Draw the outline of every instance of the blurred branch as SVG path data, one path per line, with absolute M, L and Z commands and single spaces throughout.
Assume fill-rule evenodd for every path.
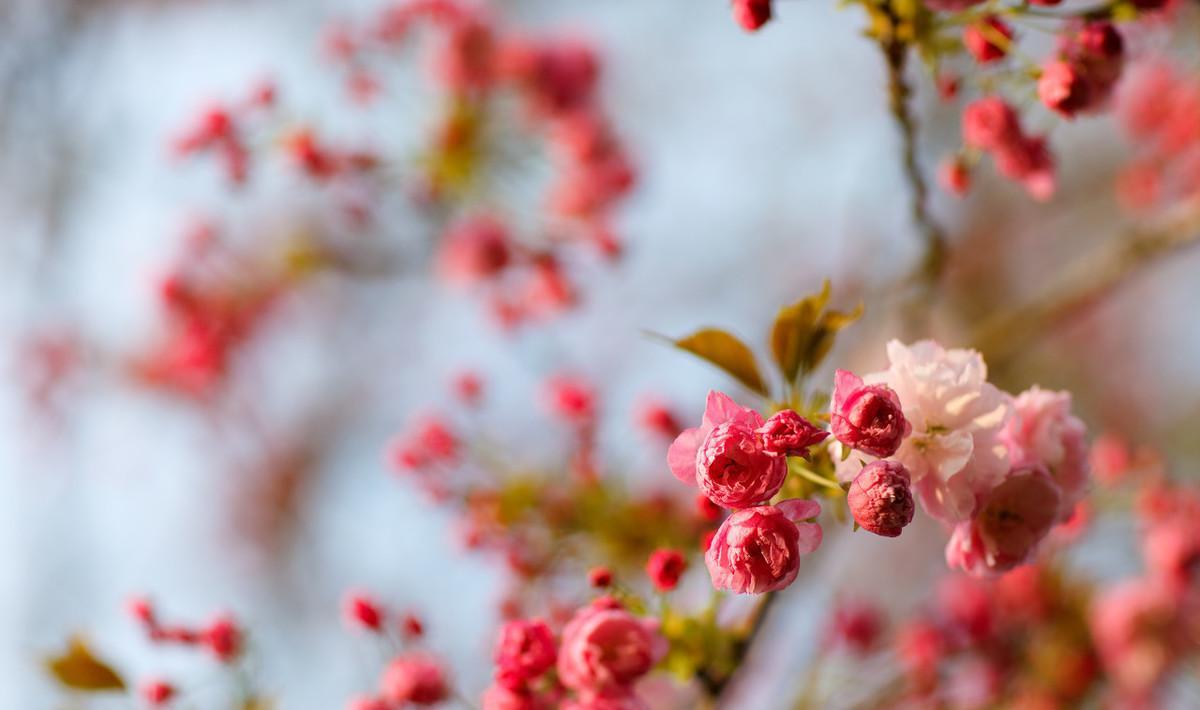
M 908 43 L 893 36 L 879 38 L 878 44 L 884 56 L 888 78 L 889 110 L 901 134 L 902 144 L 902 168 L 909 190 L 909 201 L 910 216 L 925 242 L 923 261 L 914 277 L 928 288 L 935 286 L 942 273 L 946 257 L 946 235 L 928 210 L 929 191 L 927 182 L 917 161 L 917 124 L 909 104 L 912 91 L 905 78 L 909 47 Z M 896 26 L 901 19 L 891 15 L 892 26 Z M 886 11 L 891 16 L 889 7 Z
M 778 592 L 766 592 L 755 608 L 749 621 L 749 627 L 745 635 L 737 644 L 734 650 L 734 662 L 733 666 L 736 670 L 730 675 L 716 679 L 706 672 L 702 672 L 699 677 L 709 696 L 715 700 L 715 706 L 718 710 L 731 704 L 731 699 L 725 697 L 727 690 L 738 676 L 738 671 L 747 667 L 743 662 L 750 651 L 763 628 L 765 620 L 778 597 Z
M 1132 229 L 1126 236 L 1085 258 L 1080 259 L 1062 273 L 1062 277 L 1024 305 L 1013 310 L 1000 313 L 984 321 L 976 331 L 973 342 L 996 368 L 1008 365 L 1035 341 L 1076 313 L 1107 298 L 1139 271 L 1163 258 L 1200 242 L 1200 203 L 1194 201 L 1181 206 L 1152 227 Z

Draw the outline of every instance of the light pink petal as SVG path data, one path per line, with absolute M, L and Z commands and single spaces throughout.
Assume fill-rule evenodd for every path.
M 737 421 L 753 428 L 763 425 L 763 419 L 755 410 L 744 407 L 740 405 L 727 395 L 714 389 L 708 393 L 701 429 L 707 430 L 729 421 Z
M 689 485 L 695 485 L 697 451 L 702 443 L 703 437 L 702 428 L 697 427 L 684 430 L 677 437 L 668 449 L 667 459 L 668 465 L 674 475 L 682 482 Z
M 864 382 L 860 377 L 849 371 L 841 369 L 835 371 L 833 392 L 832 399 L 832 407 L 834 411 L 840 411 L 847 396 L 856 390 L 864 386 Z
M 798 545 L 799 554 L 803 555 L 808 554 L 816 550 L 821 544 L 823 537 L 823 531 L 820 525 L 815 523 L 798 523 L 797 527 L 800 533 Z
M 820 514 L 821 508 L 819 503 L 813 500 L 801 499 L 789 499 L 780 502 L 775 505 L 786 517 L 794 522 L 798 522 L 816 517 Z

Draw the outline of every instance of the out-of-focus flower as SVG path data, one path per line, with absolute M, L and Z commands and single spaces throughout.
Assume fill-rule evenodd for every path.
M 449 693 L 444 673 L 440 664 L 427 656 L 419 654 L 410 654 L 393 659 L 386 668 L 381 680 L 381 694 L 388 702 L 398 705 L 434 705 L 445 700 Z
M 668 549 L 658 549 L 653 552 L 647 561 L 646 570 L 648 576 L 656 589 L 663 592 L 671 591 L 677 586 L 680 578 L 687 569 L 687 561 L 679 551 Z
M 1102 663 L 1120 694 L 1128 702 L 1141 704 L 1149 701 L 1176 658 L 1171 647 L 1172 628 L 1175 624 L 1175 607 L 1170 597 L 1160 586 L 1143 579 L 1134 579 L 1105 591 L 1094 601 L 1089 615 L 1090 625 Z
M 625 689 L 650 670 L 665 651 L 665 641 L 658 635 L 656 622 L 636 617 L 611 598 L 602 598 L 579 610 L 564 628 L 557 666 L 560 681 L 569 688 L 584 694 L 598 694 L 604 691 Z
M 162 707 L 167 705 L 176 695 L 176 690 L 174 686 L 167 682 L 159 679 L 155 679 L 143 683 L 140 689 L 140 696 L 152 707 Z
M 818 516 L 821 507 L 814 501 L 792 499 L 775 505 L 756 506 L 737 511 L 724 521 L 708 547 L 705 559 L 714 587 L 740 593 L 758 594 L 785 588 L 793 582 L 799 570 L 800 558 L 818 548 L 822 538 L 821 526 L 814 522 L 801 522 Z
M 772 18 L 772 0 L 733 0 L 733 12 L 736 22 L 747 31 L 757 31 Z
M 966 27 L 963 33 L 963 41 L 965 46 L 978 63 L 985 64 L 999 60 L 1007 55 L 1013 35 L 1012 29 L 998 17 L 989 15 Z
M 509 235 L 505 226 L 495 218 L 485 215 L 478 215 L 451 225 L 441 240 L 438 257 L 438 271 L 446 281 L 456 284 L 470 285 L 493 279 L 510 264 L 512 258 Z
M 546 406 L 552 412 L 567 421 L 578 424 L 586 424 L 592 422 L 596 413 L 596 394 L 591 385 L 581 378 L 567 375 L 558 375 L 548 379 L 544 388 Z
M 838 602 L 834 609 L 829 629 L 829 641 L 832 645 L 843 647 L 856 654 L 864 654 L 873 650 L 879 641 L 884 629 L 884 617 L 878 606 L 862 601 L 850 600 Z
M 496 682 L 508 688 L 519 690 L 554 666 L 557 656 L 557 652 L 553 633 L 544 621 L 535 619 L 510 621 L 501 628 L 494 651 L 494 659 L 496 666 Z
M 383 625 L 383 612 L 380 606 L 366 594 L 356 592 L 348 595 L 344 603 L 344 611 L 347 621 L 351 624 L 372 631 L 377 632 L 381 630 Z
M 986 499 L 975 519 L 957 524 L 946 549 L 947 564 L 975 575 L 1003 572 L 1027 561 L 1048 533 L 1060 514 L 1060 489 L 1041 466 L 1015 469 Z
M 1072 400 L 1070 393 L 1063 391 L 1048 391 L 1035 386 L 1017 396 L 1013 401 L 1013 415 L 1006 423 L 1000 435 L 1001 440 L 1007 448 L 1010 461 L 1014 467 L 1041 465 L 1048 471 L 1061 491 L 1059 521 L 1068 518 L 1085 493 L 1090 474 L 1085 425 L 1071 413 Z

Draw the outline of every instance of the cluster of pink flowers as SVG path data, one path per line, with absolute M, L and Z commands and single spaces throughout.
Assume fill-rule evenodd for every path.
M 543 620 L 511 620 L 501 629 L 494 652 L 495 670 L 493 685 L 483 695 L 482 710 L 537 710 L 557 707 L 578 710 L 636 710 L 644 707 L 634 691 L 634 684 L 652 669 L 665 652 L 665 640 L 659 635 L 656 621 L 635 616 L 614 598 L 605 596 L 577 610 L 562 629 L 558 645 L 552 630 Z
M 272 263 L 259 255 L 244 253 L 221 239 L 212 224 L 195 223 L 186 236 L 184 248 L 170 271 L 159 283 L 158 296 L 166 321 L 166 337 L 146 352 L 137 354 L 132 364 L 133 375 L 148 384 L 200 398 L 210 395 L 226 380 L 238 349 L 250 340 L 274 305 L 293 285 L 292 277 L 281 263 Z
M 400 645 L 401 650 L 388 661 L 380 676 L 378 693 L 371 695 L 360 695 L 350 700 L 348 710 L 397 710 L 403 707 L 436 705 L 446 700 L 451 694 L 443 664 L 430 654 L 416 647 L 424 635 L 424 624 L 416 614 L 408 613 L 392 616 L 382 605 L 365 592 L 351 592 L 344 598 L 343 609 L 346 623 L 353 628 L 361 629 L 387 642 L 390 649 Z
M 908 473 L 924 511 L 954 529 L 947 550 L 947 563 L 976 575 L 1008 570 L 1028 560 L 1054 525 L 1070 519 L 1090 480 L 1085 426 L 1071 414 L 1070 394 L 1033 388 L 1013 398 L 988 382 L 986 366 L 977 351 L 946 349 L 930 340 L 907 346 L 894 341 L 888 345 L 889 369 L 863 377 L 866 382 L 886 385 L 897 397 L 910 430 L 894 451 L 893 471 L 873 475 L 870 482 L 908 480 L 898 472 Z M 856 480 L 876 465 L 861 449 L 838 465 L 842 481 Z
M 1067 118 L 1100 109 L 1107 103 L 1122 72 L 1124 56 L 1124 41 L 1115 26 L 1105 20 L 1085 23 L 1078 31 L 1060 36 L 1057 56 L 1043 65 L 1038 84 L 1038 95 L 1044 105 Z
M 790 500 L 772 506 L 767 502 L 780 492 L 788 475 L 787 456 L 802 456 L 829 435 L 791 410 L 780 411 L 765 421 L 756 411 L 741 406 L 721 392 L 709 392 L 701 426 L 683 431 L 670 447 L 667 460 L 672 471 L 682 482 L 696 486 L 714 504 L 737 511 L 724 521 L 709 544 L 705 560 L 715 587 L 742 593 L 763 593 L 791 585 L 798 572 L 800 557 L 815 550 L 821 542 L 821 526 L 803 521 L 817 517 L 821 507 L 813 501 Z
M 1191 199 L 1200 194 L 1200 78 L 1162 60 L 1150 60 L 1132 68 L 1118 93 L 1116 103 L 1118 116 L 1135 150 L 1134 157 L 1119 178 L 1118 193 L 1125 205 L 1133 209 L 1144 210 Z
M 175 644 L 203 649 L 222 664 L 233 664 L 241 658 L 244 648 L 244 633 L 240 625 L 230 614 L 220 614 L 204 625 L 197 627 L 162 622 L 156 608 L 148 598 L 137 597 L 130 600 L 128 607 L 129 613 L 143 628 L 148 639 L 157 644 Z M 165 707 L 180 694 L 175 684 L 165 679 L 156 677 L 145 680 L 140 687 L 140 696 L 150 707 Z
M 969 104 L 963 111 L 963 140 L 966 146 L 991 155 L 1002 175 L 1022 184 L 1031 195 L 1038 199 L 1048 199 L 1055 191 L 1054 162 L 1044 137 L 1028 135 L 1023 131 L 1016 110 L 1002 98 L 989 96 Z
M 1101 660 L 1113 683 L 1121 701 L 1132 707 L 1153 707 L 1171 672 L 1200 646 L 1200 550 L 1200 494 L 1195 489 L 1161 481 L 1148 481 L 1141 494 L 1137 511 L 1141 526 L 1141 546 L 1145 569 L 1141 576 L 1126 580 L 1106 590 L 1094 600 L 1091 609 L 1091 626 Z
M 479 6 L 447 0 L 409 0 L 390 5 L 364 27 L 334 26 L 326 40 L 329 55 L 346 70 L 352 95 L 365 102 L 384 89 L 372 64 L 407 41 L 420 24 L 433 30 L 438 41 L 432 63 L 434 81 L 448 94 L 450 107 L 438 132 L 428 162 L 434 166 L 421 193 L 439 202 L 465 192 L 459 181 L 471 181 L 471 173 L 489 157 L 480 136 L 485 122 L 497 120 L 488 98 L 501 91 L 519 99 L 522 125 L 547 142 L 554 174 L 544 198 L 551 221 L 545 228 L 545 239 L 519 239 L 500 211 L 479 209 L 463 201 L 464 209 L 444 231 L 438 256 L 439 272 L 456 285 L 478 287 L 486 293 L 498 322 L 506 326 L 547 317 L 575 304 L 576 289 L 563 267 L 562 244 L 581 241 L 595 246 L 604 257 L 616 257 L 621 249 L 611 225 L 613 211 L 633 186 L 636 177 L 630 159 L 598 101 L 601 59 L 588 44 L 573 38 L 536 39 L 500 29 Z

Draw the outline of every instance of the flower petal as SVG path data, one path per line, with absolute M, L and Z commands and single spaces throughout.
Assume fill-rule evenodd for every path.
M 682 482 L 689 485 L 695 485 L 697 451 L 702 442 L 703 437 L 702 428 L 697 427 L 684 430 L 674 441 L 668 449 L 667 459 L 668 465 L 674 475 Z

